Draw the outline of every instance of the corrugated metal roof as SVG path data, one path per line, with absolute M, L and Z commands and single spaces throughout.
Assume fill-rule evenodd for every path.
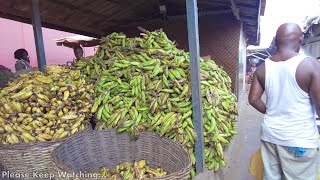
M 160 3 L 166 5 L 167 9 L 167 16 L 186 15 L 185 0 L 103 0 L 39 0 L 42 25 L 46 27 L 86 35 L 97 37 L 103 36 L 117 30 L 117 27 L 136 22 L 146 21 L 158 19 L 162 17 L 159 8 Z M 249 39 L 248 44 L 256 44 L 259 40 L 259 16 L 264 13 L 265 0 L 198 0 L 198 9 L 199 13 L 209 11 L 218 11 L 231 9 L 231 2 L 233 1 L 236 7 L 239 12 L 240 18 L 243 23 L 246 35 Z M 31 23 L 31 12 L 32 8 L 30 0 L 0 0 L 0 17 L 6 18 L 27 23 Z

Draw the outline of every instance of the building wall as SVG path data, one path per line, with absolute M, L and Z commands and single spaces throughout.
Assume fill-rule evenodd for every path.
M 32 66 L 37 66 L 37 58 L 34 38 L 33 29 L 31 25 L 18 22 L 1 18 L 0 19 L 0 35 L 2 42 L 0 45 L 0 64 L 5 66 L 9 68 L 15 73 L 14 63 L 15 65 L 14 53 L 16 49 L 22 48 L 26 49 L 29 54 Z M 42 28 L 44 43 L 45 54 L 47 62 L 47 64 L 64 64 L 74 58 L 73 50 L 70 48 L 56 45 L 55 40 L 56 39 L 70 36 L 74 36 L 75 34 L 60 31 L 44 28 Z M 94 54 L 94 48 L 84 48 L 84 52 L 86 56 Z
M 303 53 L 309 56 L 316 58 L 320 57 L 320 36 L 316 36 L 318 37 L 312 37 L 305 39 L 304 46 L 303 44 L 302 49 Z
M 210 56 L 217 64 L 223 67 L 232 79 L 233 83 L 233 90 L 237 93 L 237 82 L 239 55 L 239 40 L 241 25 L 241 23 L 234 18 L 233 14 L 229 13 L 227 14 L 200 16 L 199 19 L 200 52 L 202 57 L 206 56 Z M 169 20 L 164 23 L 163 21 L 156 21 L 149 23 L 140 23 L 120 29 L 118 30 L 125 33 L 130 36 L 138 36 L 140 32 L 135 27 L 140 26 L 150 31 L 161 28 L 163 28 L 170 39 L 174 40 L 178 43 L 178 48 L 188 51 L 188 41 L 187 22 L 185 17 L 183 18 L 174 18 L 176 19 L 169 18 Z

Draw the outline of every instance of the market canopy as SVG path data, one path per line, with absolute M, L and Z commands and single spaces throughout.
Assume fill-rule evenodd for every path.
M 165 16 L 169 18 L 176 16 L 186 15 L 186 0 L 173 0 L 169 1 L 163 0 L 94 0 L 44 0 L 39 2 L 40 14 L 43 28 L 44 27 L 90 36 L 97 37 L 104 36 L 122 27 L 139 22 L 145 22 L 157 19 L 161 19 Z M 198 13 L 215 12 L 226 10 L 232 10 L 236 18 L 242 21 L 243 25 L 249 45 L 257 45 L 260 39 L 259 22 L 259 16 L 264 14 L 265 4 L 265 0 L 198 0 Z M 31 24 L 32 8 L 32 1 L 28 0 L 0 0 L 0 17 Z

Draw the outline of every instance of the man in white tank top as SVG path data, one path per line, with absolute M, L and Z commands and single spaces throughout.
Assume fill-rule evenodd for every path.
M 319 146 L 318 140 L 319 136 L 316 123 L 315 112 L 320 118 L 320 63 L 316 59 L 298 54 L 301 46 L 303 32 L 298 24 L 286 23 L 279 27 L 276 34 L 276 39 L 277 53 L 265 61 L 255 72 L 249 95 L 249 103 L 260 112 L 265 114 L 261 132 L 261 150 L 264 166 L 264 180 L 316 180 L 319 167 L 319 163 L 320 159 L 318 150 Z M 262 101 L 261 97 L 264 92 L 266 93 L 266 104 Z

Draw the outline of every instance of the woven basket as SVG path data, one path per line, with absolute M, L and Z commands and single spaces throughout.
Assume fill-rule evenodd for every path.
M 76 135 L 72 135 L 64 139 L 52 141 L 44 142 L 22 143 L 17 144 L 7 145 L 0 144 L 0 160 L 5 170 L 15 174 L 19 174 L 23 176 L 22 178 L 17 177 L 14 179 L 39 179 L 39 174 L 47 174 L 49 175 L 54 173 L 56 169 L 52 162 L 51 154 L 54 149 L 63 142 L 71 138 Z M 92 131 L 92 127 L 88 124 L 85 130 L 84 130 L 76 134 L 80 134 Z M 51 179 L 49 178 L 41 177 L 40 179 Z M 27 178 L 24 176 L 26 175 L 30 176 Z
M 190 173 L 192 162 L 188 153 L 180 144 L 168 139 L 159 137 L 157 134 L 142 131 L 137 141 L 131 141 L 128 133 L 116 133 L 115 130 L 102 130 L 93 132 L 80 134 L 62 144 L 53 151 L 52 158 L 54 163 L 61 171 L 65 172 L 78 174 L 81 178 L 69 178 L 72 179 L 90 179 L 93 173 L 99 172 L 102 167 L 113 169 L 119 164 L 125 162 L 131 162 L 144 159 L 152 168 L 163 167 L 168 173 L 168 175 L 153 179 L 170 180 L 178 179 L 180 180 L 187 179 Z M 54 179 L 68 179 L 63 177 L 57 177 Z

